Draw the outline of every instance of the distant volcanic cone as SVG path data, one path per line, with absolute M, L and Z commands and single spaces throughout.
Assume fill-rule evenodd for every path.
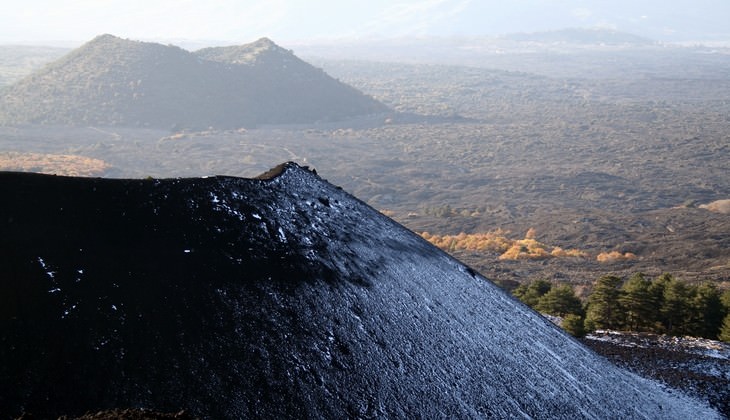
M 112 408 L 147 408 L 170 412 L 181 410 L 203 418 L 524 418 L 713 418 L 717 415 L 704 405 L 616 367 L 589 350 L 481 276 L 360 201 L 295 164 L 285 164 L 259 179 L 216 177 L 201 179 L 130 180 L 75 178 L 0 172 L 0 412 L 15 417 L 26 411 L 42 418 Z
M 212 48 L 193 53 L 174 46 L 128 40 L 109 35 L 101 35 L 40 70 L 0 92 L 0 124 L 27 124 L 135 126 L 171 129 L 229 128 L 248 127 L 263 124 L 295 124 L 345 120 L 351 118 L 390 112 L 387 106 L 343 83 L 338 81 L 267 39 L 236 47 Z

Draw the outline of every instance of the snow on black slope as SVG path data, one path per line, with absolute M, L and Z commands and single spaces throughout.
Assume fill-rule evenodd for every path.
M 116 407 L 145 407 L 168 411 L 184 409 L 205 418 L 286 417 L 555 418 L 711 418 L 717 415 L 704 405 L 609 364 L 476 273 L 381 214 L 305 169 L 287 163 L 260 180 L 217 177 L 202 179 L 138 180 L 85 179 L 14 173 L 0 173 L 0 410 L 13 416 L 28 411 L 42 417 Z

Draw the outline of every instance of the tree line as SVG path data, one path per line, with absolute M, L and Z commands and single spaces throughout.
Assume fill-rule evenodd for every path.
M 669 274 L 664 274 L 652 279 L 641 273 L 637 273 L 625 279 L 613 275 L 605 275 L 597 280 L 584 302 L 576 295 L 572 287 L 566 284 L 555 285 L 545 280 L 538 280 L 518 286 L 513 292 L 514 296 L 537 311 L 562 318 L 562 328 L 576 336 L 582 336 L 589 332 L 602 329 L 648 332 L 678 336 L 693 336 L 730 342 L 730 290 L 722 291 L 713 283 L 690 284 Z

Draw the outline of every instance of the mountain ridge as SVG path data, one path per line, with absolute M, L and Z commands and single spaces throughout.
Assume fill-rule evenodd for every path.
M 127 40 L 107 34 L 97 37 L 0 92 L 0 123 L 8 125 L 29 124 L 136 126 L 179 129 L 188 128 L 235 128 L 267 124 L 288 124 L 347 119 L 352 117 L 390 112 L 386 106 L 295 57 L 292 53 L 267 40 L 239 47 L 237 51 L 247 51 L 252 61 L 248 63 L 215 61 L 177 47 L 148 42 Z M 295 68 L 286 68 L 285 62 L 297 63 Z
M 645 37 L 626 32 L 602 28 L 567 28 L 559 30 L 516 33 L 508 34 L 498 38 L 522 42 L 560 43 L 594 45 L 627 45 L 638 46 L 655 45 L 657 42 Z
M 287 50 L 279 46 L 266 36 L 248 44 L 222 47 L 210 47 L 199 49 L 193 52 L 197 56 L 213 61 L 217 61 L 226 63 L 254 65 L 260 60 L 270 57 L 277 57 L 285 61 L 296 60 L 302 61 L 295 56 L 291 50 Z

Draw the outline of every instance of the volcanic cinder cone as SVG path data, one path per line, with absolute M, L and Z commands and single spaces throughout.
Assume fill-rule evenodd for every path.
M 388 107 L 350 86 L 338 81 L 267 39 L 236 47 L 210 48 L 194 53 L 173 46 L 122 39 L 111 35 L 101 35 L 4 90 L 0 94 L 0 124 L 20 124 L 132 126 L 179 129 L 235 128 L 255 126 L 261 124 L 305 124 L 326 121 L 337 121 L 391 112 Z
M 172 412 L 182 409 L 202 418 L 290 417 L 507 418 L 716 418 L 710 408 L 612 365 L 465 266 L 360 201 L 297 165 L 286 164 L 258 179 L 216 177 L 201 179 L 133 180 L 68 178 L 34 174 L 1 173 L 0 181 L 0 412 L 14 416 L 26 411 L 44 417 L 113 408 L 142 407 Z

